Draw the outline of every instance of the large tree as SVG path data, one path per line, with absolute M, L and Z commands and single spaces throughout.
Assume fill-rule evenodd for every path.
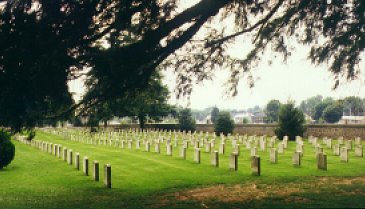
M 344 109 L 345 114 L 348 115 L 353 115 L 357 116 L 365 114 L 364 113 L 364 108 L 365 110 L 364 104 L 365 104 L 363 100 L 359 97 L 353 96 L 348 96 L 350 97 L 346 97 L 343 101 Z
M 323 98 L 321 95 L 317 95 L 309 98 L 301 102 L 300 106 L 299 107 L 303 112 L 310 116 L 313 116 L 314 114 L 316 105 L 317 105 L 322 102 Z
M 280 107 L 281 104 L 279 100 L 270 100 L 266 106 L 266 121 L 267 123 L 271 123 L 278 122 L 278 118 Z
M 341 118 L 343 114 L 343 107 L 342 103 L 337 101 L 332 104 L 327 106 L 324 110 L 323 112 L 323 116 L 324 120 L 328 123 L 334 123 L 338 122 Z
M 87 74 L 92 81 L 88 87 L 89 94 L 81 103 L 73 106 L 87 108 L 97 103 L 119 97 L 128 89 L 137 89 L 146 84 L 158 66 L 169 68 L 173 67 L 178 73 L 178 96 L 191 93 L 191 83 L 210 78 L 214 69 L 227 68 L 233 72 L 229 80 L 231 93 L 237 94 L 236 86 L 240 78 L 247 76 L 250 86 L 254 84 L 250 73 L 260 60 L 263 53 L 270 49 L 282 55 L 285 61 L 291 54 L 290 40 L 295 40 L 299 43 L 312 46 L 308 57 L 314 64 L 329 63 L 329 70 L 333 73 L 337 87 L 339 78 L 343 76 L 348 79 L 354 79 L 360 72 L 360 58 L 364 51 L 365 2 L 361 0 L 346 1 L 342 0 L 282 0 L 272 1 L 250 0 L 200 0 L 188 9 L 178 7 L 176 0 L 35 0 L 1 2 L 0 25 L 0 94 L 1 125 L 18 126 L 31 126 L 38 117 L 43 116 L 43 103 L 48 100 L 56 104 L 71 104 L 67 81 L 79 76 L 79 72 L 87 67 L 91 70 Z M 250 36 L 240 39 L 251 43 L 254 47 L 244 57 L 238 58 L 230 55 L 228 51 L 235 42 L 246 34 Z M 220 26 L 229 23 L 229 19 L 234 21 L 234 32 Z M 220 25 L 218 21 L 227 21 Z M 242 55 L 248 49 L 244 48 Z
M 326 98 L 318 104 L 315 106 L 313 116 L 312 114 L 312 118 L 318 122 L 321 119 L 323 119 L 323 113 L 325 109 L 329 106 L 334 104 L 335 103 L 336 103 L 332 98 L 328 97 Z

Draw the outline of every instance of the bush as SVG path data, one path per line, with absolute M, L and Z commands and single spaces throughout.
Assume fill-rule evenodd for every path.
M 15 153 L 15 147 L 13 143 L 12 143 L 10 139 L 10 135 L 3 130 L 0 130 L 0 169 L 10 164 L 10 162 L 14 159 Z
M 191 110 L 187 108 L 181 110 L 178 117 L 179 125 L 179 129 L 182 131 L 195 131 L 196 127 L 195 121 L 193 117 L 192 118 Z
M 220 112 L 217 117 L 216 122 L 214 125 L 214 127 L 216 135 L 220 135 L 222 132 L 224 135 L 228 135 L 228 134 L 233 132 L 234 126 L 234 122 L 231 118 L 231 116 L 229 112 Z
M 243 124 L 248 124 L 250 122 L 248 118 L 246 117 L 244 117 L 242 121 Z
M 275 131 L 276 136 L 280 139 L 282 139 L 286 134 L 289 138 L 289 140 L 295 140 L 296 135 L 297 136 L 303 136 L 305 129 L 304 125 L 305 121 L 304 113 L 297 108 L 295 108 L 293 103 L 289 103 L 289 104 L 282 105 L 280 108 L 279 115 L 279 120 L 278 124 L 279 126 Z

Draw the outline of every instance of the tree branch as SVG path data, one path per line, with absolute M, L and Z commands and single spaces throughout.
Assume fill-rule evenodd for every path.
M 279 1 L 271 11 L 262 19 L 256 23 L 252 26 L 241 31 L 225 37 L 220 39 L 214 40 L 207 43 L 205 47 L 208 48 L 213 46 L 214 45 L 222 43 L 228 40 L 241 35 L 252 31 L 258 27 L 258 26 L 263 25 L 268 22 L 270 18 L 274 15 L 282 4 L 283 4 L 284 0 L 279 0 Z

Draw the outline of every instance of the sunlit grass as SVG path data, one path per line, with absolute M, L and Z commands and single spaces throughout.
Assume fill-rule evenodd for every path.
M 262 175 L 258 177 L 251 176 L 250 163 L 250 151 L 242 146 L 238 166 L 238 172 L 231 171 L 228 167 L 231 144 L 227 142 L 226 155 L 220 155 L 220 167 L 216 168 L 210 165 L 210 154 L 205 152 L 204 146 L 201 150 L 201 164 L 196 164 L 193 160 L 193 148 L 189 146 L 186 160 L 181 159 L 179 155 L 180 147 L 173 148 L 173 156 L 167 156 L 165 146 L 161 144 L 161 154 L 154 153 L 154 146 L 151 146 L 151 152 L 145 152 L 142 144 L 140 150 L 126 148 L 122 149 L 107 145 L 91 145 L 63 139 L 62 137 L 38 131 L 36 139 L 51 142 L 72 149 L 75 153 L 79 151 L 81 158 L 88 155 L 91 169 L 93 160 L 99 160 L 101 170 L 104 164 L 108 163 L 112 164 L 112 190 L 103 189 L 103 173 L 100 169 L 100 182 L 94 182 L 91 176 L 84 176 L 82 172 L 69 165 L 61 159 L 32 147 L 15 142 L 16 146 L 16 158 L 12 164 L 0 172 L 0 208 L 138 208 L 155 207 L 159 204 L 156 197 L 166 194 L 193 188 L 221 184 L 229 185 L 253 182 L 257 184 L 283 184 L 293 182 L 303 182 L 303 187 L 311 182 L 316 180 L 316 176 L 365 176 L 365 158 L 354 157 L 354 151 L 350 152 L 349 163 L 340 162 L 339 157 L 332 154 L 332 150 L 324 149 L 328 156 L 328 171 L 317 170 L 314 148 L 306 143 L 302 166 L 296 169 L 292 164 L 292 157 L 295 147 L 294 141 L 290 143 L 284 154 L 279 154 L 279 164 L 270 164 L 268 151 L 258 153 L 261 158 Z M 319 202 L 318 207 L 342 203 L 333 198 L 332 202 L 327 204 L 321 198 L 331 198 L 326 192 L 322 194 L 318 191 L 314 191 L 317 195 L 303 194 Z M 263 207 L 270 208 L 270 203 L 288 207 L 288 203 L 273 198 L 259 204 Z M 201 207 L 196 201 L 190 200 L 171 207 L 178 208 L 183 206 Z M 224 207 L 228 203 L 212 203 L 213 207 Z M 351 204 L 360 207 L 364 202 L 360 200 Z M 364 185 L 360 184 L 355 188 L 364 191 Z M 251 204 L 246 202 L 240 206 Z

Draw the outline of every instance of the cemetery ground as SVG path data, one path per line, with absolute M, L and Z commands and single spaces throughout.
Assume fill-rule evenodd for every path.
M 210 153 L 205 153 L 202 147 L 200 165 L 193 161 L 193 148 L 187 149 L 186 160 L 182 159 L 179 154 L 180 147 L 174 148 L 172 156 L 166 155 L 166 148 L 162 144 L 160 154 L 153 152 L 155 147 L 151 146 L 151 152 L 146 152 L 142 144 L 140 150 L 116 147 L 107 145 L 100 145 L 88 144 L 64 139 L 57 135 L 39 131 L 35 139 L 62 145 L 80 154 L 80 159 L 87 155 L 90 162 L 89 176 L 85 176 L 81 169 L 77 170 L 74 165 L 70 166 L 60 158 L 31 146 L 15 141 L 16 149 L 16 158 L 10 165 L 0 172 L 0 209 L 48 208 L 81 208 L 105 209 L 124 208 L 365 208 L 365 159 L 361 157 L 356 157 L 353 151 L 349 153 L 349 162 L 341 162 L 339 156 L 334 156 L 331 149 L 323 149 L 327 155 L 327 171 L 317 169 L 316 159 L 314 149 L 310 144 L 305 143 L 302 165 L 298 167 L 292 166 L 292 158 L 295 148 L 295 142 L 289 142 L 288 147 L 283 154 L 279 154 L 278 163 L 273 165 L 269 159 L 270 152 L 257 151 L 261 161 L 261 176 L 252 176 L 250 165 L 250 151 L 242 147 L 238 162 L 238 171 L 229 170 L 229 158 L 231 151 L 231 146 L 227 144 L 225 154 L 219 156 L 219 169 L 210 165 Z M 112 169 L 112 189 L 106 189 L 103 185 L 103 164 L 111 163 Z M 92 163 L 96 159 L 100 164 L 100 183 L 92 179 Z

